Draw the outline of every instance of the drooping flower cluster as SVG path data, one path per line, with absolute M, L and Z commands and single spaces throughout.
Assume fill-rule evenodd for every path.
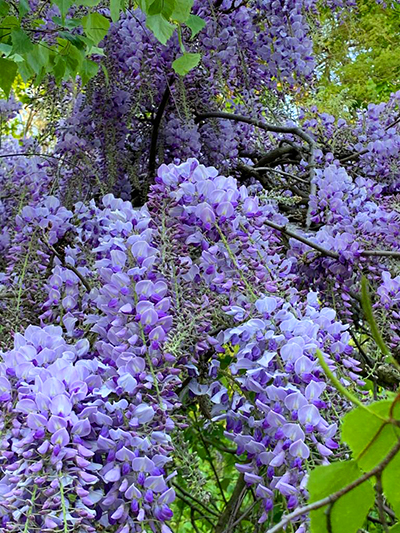
M 226 420 L 226 433 L 238 446 L 238 456 L 247 455 L 237 468 L 245 473 L 246 484 L 257 484 L 256 492 L 268 513 L 274 493 L 280 492 L 292 507 L 304 493 L 306 459 L 328 456 L 334 448 L 335 416 L 330 409 L 334 394 L 326 401 L 319 398 L 327 386 L 316 359 L 317 347 L 348 382 L 359 383 L 357 361 L 352 359 L 347 328 L 335 320 L 335 312 L 318 304 L 316 293 L 309 293 L 306 305 L 292 285 L 297 279 L 295 259 L 283 257 L 280 241 L 264 221 L 286 222 L 273 203 L 252 196 L 245 187 L 192 159 L 181 165 L 162 165 L 146 206 L 137 211 L 130 203 L 107 194 L 101 205 L 78 203 L 71 213 L 50 196 L 35 208 L 25 208 L 18 217 L 26 223 L 20 237 L 42 231 L 37 261 L 42 261 L 46 295 L 40 326 L 29 326 L 24 335 L 16 334 L 14 349 L 3 354 L 1 384 L 7 408 L 3 412 L 3 465 L 1 513 L 5 529 L 13 532 L 19 519 L 31 527 L 59 527 L 66 524 L 78 531 L 94 531 L 93 521 L 120 532 L 141 531 L 149 524 L 155 531 L 168 531 L 165 521 L 170 519 L 174 490 L 167 484 L 174 472 L 168 467 L 173 455 L 172 431 L 183 424 L 184 400 L 176 394 L 184 375 L 189 376 L 188 395 L 209 397 L 211 419 Z M 219 356 L 230 344 L 236 353 L 226 371 L 221 370 Z

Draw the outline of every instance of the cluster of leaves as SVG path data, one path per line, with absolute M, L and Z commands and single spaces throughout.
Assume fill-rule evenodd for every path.
M 21 0 L 18 5 L 4 0 L 0 0 L 0 86 L 7 98 L 17 74 L 26 82 L 32 79 L 37 86 L 49 75 L 59 84 L 63 81 L 74 80 L 79 76 L 83 85 L 97 74 L 100 64 L 107 78 L 107 72 L 98 59 L 104 55 L 101 42 L 108 32 L 111 22 L 118 22 L 121 11 L 131 8 L 129 1 L 123 0 L 54 0 L 50 2 L 39 2 L 35 9 L 31 9 L 28 0 Z M 180 25 L 184 23 L 190 28 L 194 37 L 206 24 L 200 17 L 191 14 L 193 0 L 146 0 L 139 2 L 141 10 L 146 14 L 146 25 L 163 45 L 178 29 L 182 54 L 173 64 L 176 72 L 183 75 L 200 62 L 200 54 L 186 53 L 180 34 Z

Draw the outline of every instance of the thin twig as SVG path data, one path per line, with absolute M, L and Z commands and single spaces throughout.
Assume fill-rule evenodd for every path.
M 206 506 L 202 501 L 191 494 L 184 489 L 179 485 L 173 481 L 172 485 L 180 491 L 186 496 L 190 498 L 197 503 L 202 507 L 208 512 L 213 515 L 217 517 L 219 516 L 218 513 Z
M 292 231 L 285 226 L 277 224 L 273 222 L 268 220 L 264 220 L 264 224 L 301 242 L 318 251 L 324 255 L 337 259 L 340 257 L 339 253 L 325 248 L 315 243 L 299 234 Z M 365 251 L 360 252 L 360 256 L 369 257 L 385 257 L 400 258 L 400 252 L 398 251 L 365 250 Z
M 210 518 L 197 509 L 192 503 L 192 502 L 181 495 L 177 493 L 178 498 L 183 502 L 187 504 L 190 508 L 197 512 L 201 517 L 209 522 L 212 527 L 215 527 L 215 525 Z
M 195 512 L 193 508 L 191 508 L 190 515 L 191 523 L 195 532 L 196 533 L 200 533 L 200 531 L 197 526 L 195 522 L 196 518 L 195 520 L 194 512 Z
M 313 138 L 299 127 L 293 126 L 285 126 L 268 123 L 240 115 L 224 112 L 209 112 L 205 113 L 196 113 L 195 122 L 199 122 L 211 118 L 219 118 L 225 120 L 230 120 L 249 124 L 269 132 L 290 134 L 298 136 L 311 146 L 315 146 L 315 142 Z
M 204 447 L 208 457 L 207 458 L 213 471 L 218 487 L 225 505 L 228 503 L 225 496 L 224 491 L 221 484 L 218 473 L 216 469 L 210 452 L 207 443 L 204 438 L 201 432 L 202 431 L 199 431 L 199 435 L 201 440 L 202 440 Z
M 264 171 L 273 172 L 292 179 L 301 183 L 306 184 L 308 185 L 308 181 L 304 180 L 301 178 L 293 174 L 277 169 L 269 167 L 260 167 L 254 166 L 254 170 L 260 171 Z
M 48 244 L 48 245 L 51 250 L 61 262 L 63 266 L 67 269 L 71 270 L 77 276 L 88 292 L 92 291 L 91 290 L 91 286 L 75 266 L 68 264 L 57 251 L 52 245 Z
M 383 505 L 384 505 L 383 493 L 382 482 L 382 475 L 380 471 L 376 476 L 376 483 L 375 485 L 376 499 L 380 521 L 385 533 L 389 533 L 389 528 L 386 519 Z

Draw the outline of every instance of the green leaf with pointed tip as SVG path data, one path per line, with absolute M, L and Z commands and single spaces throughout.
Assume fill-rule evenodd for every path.
M 391 407 L 393 402 L 389 400 L 383 400 L 374 403 L 368 406 L 368 410 L 359 407 L 351 411 L 345 415 L 342 427 L 341 437 L 343 442 L 347 443 L 352 450 L 354 458 L 362 469 L 366 471 L 371 469 L 379 463 L 396 443 L 397 439 L 396 431 L 394 426 L 390 424 L 385 424 L 382 418 L 388 418 Z M 398 403 L 396 404 L 393 415 L 396 416 L 400 415 Z M 372 413 L 376 413 L 380 418 L 379 418 Z
M 87 59 L 83 61 L 80 71 L 79 69 L 79 74 L 82 80 L 83 85 L 87 85 L 85 84 L 98 73 L 99 65 L 93 61 Z
M 81 50 L 82 50 L 87 46 L 83 38 L 82 40 L 82 36 L 74 34 L 67 32 L 59 32 L 58 35 L 62 38 L 67 40 L 77 48 Z
M 399 489 L 400 471 L 400 453 L 397 454 L 388 465 L 384 470 L 382 474 L 382 485 L 383 491 L 387 499 L 395 513 L 398 519 L 400 518 L 400 493 Z M 399 533 L 400 531 L 400 524 L 399 526 Z
M 62 55 L 57 55 L 56 57 L 54 66 L 53 71 L 55 78 L 57 84 L 59 84 L 62 80 L 65 74 L 66 68 L 65 59 Z
M 186 22 L 190 15 L 191 10 L 193 5 L 193 0 L 174 0 L 174 7 L 172 13 L 170 17 L 171 19 L 182 23 Z M 166 0 L 167 4 L 168 0 Z
M 19 28 L 20 24 L 18 20 L 15 16 L 6 16 L 0 22 L 0 28 L 3 29 L 9 33 L 11 31 L 10 30 L 14 29 Z
M 204 20 L 200 17 L 196 15 L 190 15 L 186 21 L 185 20 L 185 24 L 191 29 L 191 39 L 192 39 L 204 28 L 206 24 Z
M 362 288 L 361 293 L 361 301 L 363 310 L 370 327 L 372 335 L 376 343 L 384 355 L 390 355 L 390 351 L 384 342 L 378 327 L 375 321 L 372 308 L 371 299 L 369 293 L 367 277 L 363 276 L 361 283 Z
M 19 54 L 25 54 L 29 52 L 33 49 L 33 44 L 26 33 L 21 29 L 15 29 L 11 32 L 12 46 L 13 44 L 12 53 Z
M 82 25 L 84 29 L 86 36 L 93 41 L 93 44 L 96 45 L 105 37 L 109 29 L 110 25 L 110 21 L 105 17 L 98 13 L 94 12 L 82 18 Z
M 372 483 L 368 480 L 350 491 L 337 500 L 331 508 L 331 533 L 356 533 L 362 526 L 370 509 L 374 505 L 375 495 Z M 319 466 L 311 471 L 307 487 L 310 495 L 309 503 L 316 502 L 345 487 L 360 477 L 362 474 L 355 461 L 345 461 L 331 464 L 327 466 Z M 312 533 L 328 533 L 329 529 L 327 525 L 327 505 L 310 513 Z
M 120 16 L 120 12 L 123 7 L 123 0 L 110 0 L 110 12 L 111 18 L 114 23 L 118 21 Z
M 200 63 L 201 55 L 197 53 L 185 53 L 175 60 L 172 64 L 174 71 L 178 74 L 182 76 L 186 75 L 189 71 L 196 67 Z
M 35 74 L 33 70 L 27 61 L 17 62 L 18 67 L 18 71 L 20 75 L 25 83 L 31 79 L 34 75 Z
M 105 63 L 101 63 L 101 66 L 105 79 L 107 87 L 109 84 L 109 74 L 107 69 L 104 64 Z
M 160 43 L 165 45 L 174 33 L 175 26 L 167 21 L 164 16 L 160 14 L 153 15 L 147 16 L 146 22 L 146 26 L 152 31 L 154 35 Z
M 17 72 L 18 66 L 12 61 L 7 60 L 0 57 L 0 87 L 4 92 L 7 98 L 9 97 L 10 91 Z

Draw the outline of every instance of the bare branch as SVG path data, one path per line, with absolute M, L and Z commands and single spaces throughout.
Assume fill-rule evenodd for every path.
M 156 162 L 158 135 L 159 129 L 163 115 L 171 94 L 171 86 L 174 81 L 174 75 L 167 81 L 167 85 L 163 95 L 158 109 L 154 120 L 151 139 L 150 148 L 148 170 L 149 177 L 151 177 L 155 170 Z

